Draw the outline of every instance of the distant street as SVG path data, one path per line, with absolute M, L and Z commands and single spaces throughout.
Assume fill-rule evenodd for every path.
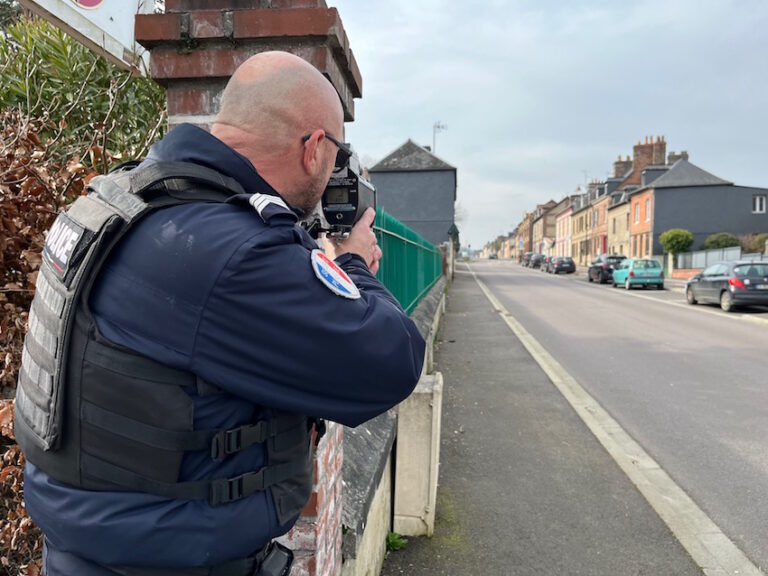
M 757 566 L 768 567 L 768 349 L 768 315 L 765 309 L 729 315 L 711 306 L 687 306 L 680 292 L 631 291 L 588 283 L 584 277 L 550 275 L 507 261 L 481 261 L 471 263 L 471 268 L 516 319 L 529 331 L 669 474 Z

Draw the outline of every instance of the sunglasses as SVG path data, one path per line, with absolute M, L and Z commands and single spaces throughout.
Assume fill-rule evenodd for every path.
M 326 138 L 336 145 L 338 149 L 334 167 L 338 169 L 346 167 L 353 153 L 351 148 L 348 144 L 340 142 L 332 136 L 327 131 L 323 131 Z M 310 138 L 312 133 L 302 136 L 302 142 L 306 143 Z

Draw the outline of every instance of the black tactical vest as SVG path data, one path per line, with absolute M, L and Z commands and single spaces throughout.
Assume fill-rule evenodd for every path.
M 311 442 L 313 423 L 305 416 L 274 411 L 269 418 L 233 429 L 193 430 L 194 406 L 191 394 L 221 393 L 192 373 L 172 368 L 108 342 L 100 334 L 88 307 L 89 293 L 103 263 L 119 240 L 146 214 L 160 208 L 188 202 L 222 202 L 245 192 L 235 180 L 203 167 L 189 163 L 165 162 L 94 178 L 86 195 L 79 198 L 57 218 L 47 236 L 26 336 L 15 404 L 15 436 L 27 459 L 57 480 L 83 489 L 139 491 L 170 498 L 207 500 L 214 507 L 270 489 L 281 525 L 300 512 L 309 497 L 312 483 Z M 204 451 L 217 461 L 257 443 L 266 444 L 268 459 L 267 466 L 232 478 L 179 482 L 179 471 L 185 452 Z M 265 220 L 269 219 L 267 207 L 288 210 L 278 197 L 255 194 L 249 200 Z

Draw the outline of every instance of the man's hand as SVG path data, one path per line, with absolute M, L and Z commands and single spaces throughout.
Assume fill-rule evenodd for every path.
M 363 258 L 372 274 L 376 274 L 379 267 L 379 261 L 382 256 L 382 251 L 378 245 L 376 237 L 371 227 L 374 221 L 376 213 L 373 208 L 368 208 L 361 218 L 354 226 L 349 235 L 345 240 L 338 242 L 327 236 L 323 238 L 326 253 L 330 258 L 335 259 L 343 254 L 348 253 L 356 254 Z

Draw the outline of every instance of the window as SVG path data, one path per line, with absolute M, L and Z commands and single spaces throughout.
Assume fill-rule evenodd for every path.
M 626 216 L 628 217 L 626 217 L 627 223 L 626 221 L 627 229 L 628 230 L 629 230 L 630 224 L 630 213 L 628 212 Z
M 752 199 L 753 203 L 752 208 L 752 213 L 766 213 L 766 195 L 753 195 Z
M 632 255 L 635 256 L 637 255 L 637 237 L 636 235 L 632 237 Z
M 616 218 L 613 218 L 612 221 L 612 233 L 615 234 L 616 232 Z
M 648 198 L 645 202 L 645 221 L 650 221 L 651 217 L 651 212 L 650 203 L 652 202 Z
M 644 254 L 647 255 L 651 254 L 650 253 L 649 244 L 650 234 L 646 234 L 644 235 L 645 241 L 645 250 Z
M 639 211 L 640 207 L 639 203 L 635 203 L 635 223 L 639 223 Z

